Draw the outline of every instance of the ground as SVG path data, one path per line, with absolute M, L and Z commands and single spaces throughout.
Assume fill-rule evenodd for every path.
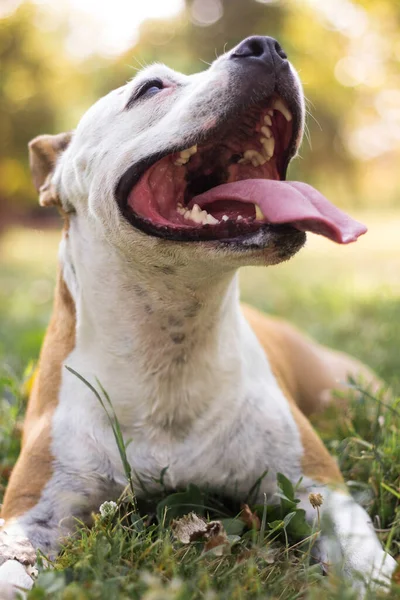
M 338 600 L 355 598 L 350 586 L 338 577 L 323 577 L 320 568 L 309 560 L 316 533 L 303 531 L 304 524 L 294 502 L 295 492 L 283 478 L 280 483 L 285 498 L 279 510 L 274 512 L 268 507 L 252 507 L 260 516 L 261 528 L 246 529 L 238 514 L 241 508 L 203 494 L 195 488 L 147 506 L 134 506 L 128 498 L 114 516 L 96 516 L 93 530 L 82 528 L 79 537 L 68 544 L 52 570 L 41 569 L 38 584 L 28 598 L 121 600 L 127 598 L 151 600 L 244 599 L 273 598 L 287 600 L 302 598 Z M 371 514 L 382 541 L 396 557 L 400 555 L 400 357 L 398 347 L 400 336 L 400 217 L 398 213 L 365 212 L 356 216 L 371 226 L 368 235 L 352 246 L 341 247 L 316 236 L 311 236 L 306 248 L 287 264 L 272 268 L 243 270 L 241 277 L 242 298 L 265 311 L 286 317 L 320 341 L 353 354 L 367 363 L 391 386 L 393 399 L 387 407 L 387 396 L 370 397 L 365 394 L 346 411 L 336 409 L 317 426 L 330 451 L 336 456 L 352 492 Z M 53 291 L 58 233 L 14 229 L 0 240 L 0 502 L 8 475 L 18 453 L 20 425 L 25 406 L 30 374 L 37 357 L 50 309 Z M 205 551 L 204 540 L 185 546 L 171 536 L 169 520 L 191 510 L 221 520 L 229 534 L 221 555 L 214 550 Z M 390 598 L 400 598 L 399 587 L 392 591 Z M 307 537 L 305 542 L 300 542 L 300 532 Z M 157 513 L 161 524 L 156 524 Z

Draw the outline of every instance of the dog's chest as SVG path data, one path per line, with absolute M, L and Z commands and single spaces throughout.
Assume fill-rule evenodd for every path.
M 232 496 L 246 497 L 258 478 L 263 477 L 261 492 L 272 494 L 276 489 L 276 476 L 280 471 L 295 480 L 301 478 L 301 461 L 302 449 L 297 428 L 284 407 L 275 406 L 273 410 L 271 406 L 254 398 L 220 422 L 216 416 L 213 424 L 209 422 L 205 428 L 194 430 L 182 439 L 172 439 L 167 435 L 151 440 L 142 439 L 132 443 L 128 449 L 128 458 L 134 473 L 140 474 L 139 489 L 145 483 L 144 491 L 159 491 L 162 486 L 171 489 L 181 489 L 192 483 L 203 488 L 207 488 Z
M 222 396 L 212 398 L 206 414 L 196 419 L 187 429 L 178 430 L 171 427 L 155 427 L 145 421 L 140 424 L 135 418 L 135 411 L 123 421 L 122 430 L 124 439 L 127 444 L 126 452 L 138 493 L 148 494 L 160 492 L 164 486 L 168 489 L 184 488 L 191 483 L 231 495 L 245 497 L 258 478 L 266 472 L 260 491 L 272 494 L 276 488 L 276 474 L 281 471 L 294 480 L 300 478 L 302 449 L 298 431 L 287 402 L 273 377 L 266 377 L 255 382 L 253 378 L 238 391 L 233 388 L 227 388 Z M 56 414 L 54 425 L 55 442 L 53 451 L 59 460 L 82 472 L 94 472 L 122 487 L 126 482 L 122 461 L 112 430 L 101 406 L 80 386 L 80 394 L 69 395 L 69 402 L 61 402 Z M 73 436 L 74 446 L 69 442 Z
M 300 478 L 302 449 L 299 432 L 287 401 L 270 368 L 267 358 L 246 322 L 240 322 L 235 334 L 234 326 L 226 328 L 229 335 L 214 355 L 202 352 L 193 368 L 181 377 L 167 377 L 168 370 L 152 379 L 135 370 L 135 361 L 121 358 L 110 363 L 108 354 L 85 353 L 77 347 L 67 360 L 80 373 L 98 373 L 103 387 L 108 391 L 120 423 L 125 443 L 129 442 L 126 453 L 139 492 L 148 493 L 160 491 L 160 477 L 167 488 L 182 488 L 191 483 L 219 490 L 231 495 L 246 495 L 257 479 L 267 471 L 262 491 L 275 491 L 276 473 L 282 472 L 293 480 Z M 111 427 L 102 407 L 89 389 L 70 373 L 64 372 L 59 405 L 55 413 L 53 453 L 58 461 L 77 471 L 94 473 L 121 486 L 126 483 L 122 462 Z

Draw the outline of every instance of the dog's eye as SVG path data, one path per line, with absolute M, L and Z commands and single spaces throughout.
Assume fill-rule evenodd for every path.
M 164 88 L 163 83 L 160 79 L 156 79 L 150 80 L 140 87 L 137 93 L 137 98 L 141 97 L 146 94 L 147 95 L 152 95 Z
M 135 101 L 142 97 L 147 96 L 145 97 L 151 96 L 157 93 L 164 88 L 162 80 L 158 78 L 156 78 L 146 82 L 139 87 L 127 103 L 126 108 L 129 109 Z

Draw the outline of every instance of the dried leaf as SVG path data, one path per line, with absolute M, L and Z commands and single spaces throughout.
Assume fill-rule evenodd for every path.
M 171 526 L 174 537 L 184 544 L 188 544 L 197 541 L 205 541 L 204 552 L 213 550 L 215 554 L 219 556 L 228 553 L 230 549 L 230 543 L 223 525 L 220 521 L 212 521 L 207 523 L 204 519 L 192 512 L 179 519 L 172 521 Z
M 244 522 L 249 529 L 254 529 L 258 531 L 260 528 L 260 520 L 258 516 L 253 512 L 251 510 L 247 504 L 242 504 L 242 510 L 240 514 L 240 520 Z
M 205 520 L 192 512 L 179 519 L 173 520 L 171 523 L 171 528 L 174 535 L 177 540 L 184 544 L 188 544 L 194 541 L 201 539 L 207 532 L 207 524 Z
M 225 529 L 220 521 L 212 521 L 207 524 L 207 530 L 203 537 L 206 541 L 204 548 L 204 552 L 208 552 L 212 550 L 216 556 L 221 556 L 224 554 L 230 553 L 230 545 Z

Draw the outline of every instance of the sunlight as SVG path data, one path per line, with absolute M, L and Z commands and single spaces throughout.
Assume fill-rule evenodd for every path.
M 143 2 L 137 1 L 115 0 L 111 2 L 98 2 L 98 0 L 67 0 L 75 12 L 83 12 L 90 16 L 98 22 L 99 46 L 102 54 L 117 54 L 129 48 L 136 39 L 138 27 L 146 18 L 163 18 L 173 16 L 183 8 L 183 0 L 147 0 Z
M 67 41 L 67 51 L 78 60 L 84 59 L 93 54 L 99 54 L 112 57 L 122 53 L 134 44 L 137 39 L 138 29 L 141 23 L 148 18 L 163 18 L 175 16 L 184 6 L 183 0 L 146 0 L 142 2 L 135 0 L 116 0 L 99 2 L 98 0 L 63 0 L 55 2 L 51 0 L 34 0 L 35 4 L 43 8 L 43 18 L 35 25 L 44 29 L 52 29 L 54 25 L 67 19 L 70 31 Z M 21 4 L 21 0 L 5 0 L 0 9 L 0 19 L 10 14 Z

